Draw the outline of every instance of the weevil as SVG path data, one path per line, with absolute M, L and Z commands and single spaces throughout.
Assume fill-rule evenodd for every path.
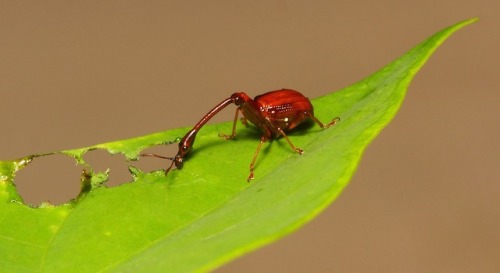
M 186 156 L 192 151 L 196 136 L 200 129 L 214 116 L 227 106 L 233 104 L 237 106 L 234 118 L 231 135 L 219 134 L 219 136 L 228 139 L 233 139 L 236 135 L 236 126 L 240 112 L 243 114 L 242 121 L 245 125 L 249 121 L 257 127 L 261 133 L 260 141 L 254 154 L 250 166 L 250 172 L 247 181 L 254 179 L 254 167 L 263 143 L 281 136 L 285 139 L 293 151 L 302 154 L 303 150 L 295 146 L 288 137 L 286 132 L 295 128 L 306 120 L 311 119 L 323 129 L 327 128 L 336 124 L 341 119 L 337 116 L 330 122 L 325 124 L 315 117 L 313 107 L 309 99 L 299 92 L 291 89 L 283 89 L 268 92 L 251 99 L 245 92 L 240 92 L 234 93 L 229 97 L 222 101 L 206 114 L 202 118 L 191 130 L 186 133 L 179 143 L 179 148 L 175 157 L 166 157 L 153 154 L 142 154 L 142 156 L 153 156 L 172 160 L 172 164 L 165 170 L 166 175 L 172 168 L 175 165 L 177 169 L 182 169 Z

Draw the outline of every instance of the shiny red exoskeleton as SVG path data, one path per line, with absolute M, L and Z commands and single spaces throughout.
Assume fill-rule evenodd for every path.
M 178 154 L 174 157 L 164 157 L 151 154 L 145 154 L 172 160 L 172 163 L 166 171 L 167 174 L 175 163 L 176 169 L 182 169 L 185 157 L 192 151 L 195 139 L 198 132 L 211 118 L 228 105 L 233 104 L 237 106 L 231 135 L 220 134 L 220 136 L 230 140 L 236 136 L 236 127 L 239 111 L 243 114 L 242 120 L 245 125 L 249 121 L 255 125 L 261 132 L 260 142 L 256 150 L 250 165 L 250 173 L 248 177 L 248 181 L 254 178 L 254 166 L 262 145 L 266 141 L 283 136 L 293 150 L 302 155 L 303 150 L 294 146 L 286 134 L 286 132 L 296 127 L 307 119 L 311 119 L 323 129 L 332 126 L 339 121 L 338 117 L 334 118 L 330 123 L 324 124 L 314 116 L 313 107 L 309 99 L 297 91 L 289 89 L 283 89 L 265 93 L 256 97 L 252 100 L 249 96 L 242 92 L 232 94 L 231 96 L 220 103 L 210 111 L 180 140 Z

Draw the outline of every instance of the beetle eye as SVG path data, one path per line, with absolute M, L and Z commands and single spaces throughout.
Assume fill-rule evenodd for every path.
M 243 102 L 243 100 L 241 96 L 241 93 L 235 93 L 230 97 L 233 99 L 234 103 L 236 106 L 240 106 Z
M 184 145 L 184 146 L 181 147 L 181 151 L 183 155 L 184 153 L 184 155 L 190 152 L 191 151 L 191 147 L 189 146 Z

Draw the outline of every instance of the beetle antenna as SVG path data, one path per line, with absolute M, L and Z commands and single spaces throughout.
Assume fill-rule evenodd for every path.
M 139 155 L 142 157 L 154 157 L 163 159 L 172 160 L 173 162 L 174 158 L 175 157 L 167 157 L 151 153 L 143 153 Z
M 168 173 L 172 168 L 175 162 L 175 158 L 173 157 L 167 157 L 151 153 L 143 153 L 139 155 L 142 157 L 154 157 L 164 159 L 171 160 L 172 162 L 170 166 L 165 170 L 165 175 L 169 174 Z

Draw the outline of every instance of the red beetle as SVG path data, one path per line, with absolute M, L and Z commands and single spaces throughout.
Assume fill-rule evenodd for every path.
M 167 174 L 175 163 L 176 169 L 182 169 L 184 158 L 191 152 L 197 133 L 211 118 L 228 105 L 233 104 L 237 106 L 231 135 L 218 134 L 220 136 L 230 140 L 236 136 L 236 127 L 239 111 L 243 114 L 242 122 L 246 124 L 248 120 L 256 126 L 261 132 L 260 142 L 257 148 L 250 166 L 250 173 L 248 177 L 248 181 L 254 178 L 254 166 L 261 147 L 264 142 L 278 137 L 283 136 L 293 150 L 302 155 L 303 150 L 294 146 L 287 136 L 285 132 L 294 128 L 309 118 L 319 125 L 323 129 L 334 125 L 340 120 L 337 116 L 329 124 L 324 124 L 314 116 L 313 107 L 309 99 L 297 91 L 289 89 L 281 89 L 256 96 L 253 100 L 243 92 L 235 93 L 217 105 L 210 111 L 180 140 L 178 154 L 174 157 L 165 157 L 152 154 L 143 154 L 143 156 L 153 156 L 172 160 L 172 163 L 166 171 Z

